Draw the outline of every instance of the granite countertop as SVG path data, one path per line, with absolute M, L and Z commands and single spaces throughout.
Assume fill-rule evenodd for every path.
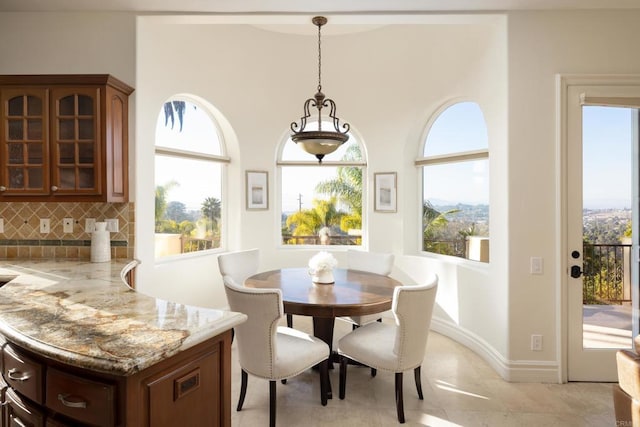
M 121 281 L 120 272 L 127 261 L 114 261 L 103 263 L 93 263 L 86 261 L 22 260 L 0 260 L 0 280 L 10 282 L 0 288 L 0 333 L 8 340 L 30 351 L 72 366 L 123 376 L 131 375 L 173 355 L 230 329 L 246 320 L 246 315 L 234 312 L 185 305 L 151 297 L 134 291 Z

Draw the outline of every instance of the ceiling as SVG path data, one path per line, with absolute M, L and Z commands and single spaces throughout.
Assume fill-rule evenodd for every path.
M 303 0 L 128 0 L 0 0 L 0 11 L 123 11 L 145 13 L 204 13 L 249 14 L 268 13 L 272 14 L 345 13 L 408 13 L 451 12 L 521 10 L 594 9 L 640 9 L 640 0 Z

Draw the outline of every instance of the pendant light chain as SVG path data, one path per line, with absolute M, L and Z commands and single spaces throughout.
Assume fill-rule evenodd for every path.
M 322 88 L 321 81 L 321 29 L 322 25 L 318 25 L 318 92 L 321 92 Z

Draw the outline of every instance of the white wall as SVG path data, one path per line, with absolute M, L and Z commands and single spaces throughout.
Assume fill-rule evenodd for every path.
M 550 366 L 561 363 L 558 345 L 562 339 L 559 314 L 565 307 L 559 307 L 560 282 L 556 278 L 566 273 L 559 271 L 556 259 L 568 255 L 558 253 L 557 244 L 561 230 L 557 228 L 555 216 L 561 207 L 555 204 L 559 189 L 556 185 L 558 166 L 556 156 L 556 144 L 555 77 L 557 73 L 612 74 L 640 73 L 640 57 L 636 43 L 640 38 L 640 11 L 621 11 L 557 12 L 522 12 L 509 14 L 508 60 L 509 64 L 509 230 L 509 303 L 510 309 L 509 326 L 510 360 L 515 361 L 528 361 L 536 359 L 550 362 Z M 529 260 L 532 255 L 544 257 L 544 274 L 540 276 L 529 275 Z M 544 352 L 530 352 L 530 334 L 543 334 Z
M 110 74 L 130 85 L 135 87 L 135 17 L 129 14 L 107 13 L 8 13 L 0 13 L 0 74 L 62 74 L 66 73 L 85 74 Z

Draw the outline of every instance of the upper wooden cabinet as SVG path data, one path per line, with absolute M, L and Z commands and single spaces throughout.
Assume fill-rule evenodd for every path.
M 39 201 L 77 201 L 128 202 L 128 97 L 134 89 L 109 75 L 0 75 L 0 200 Z

